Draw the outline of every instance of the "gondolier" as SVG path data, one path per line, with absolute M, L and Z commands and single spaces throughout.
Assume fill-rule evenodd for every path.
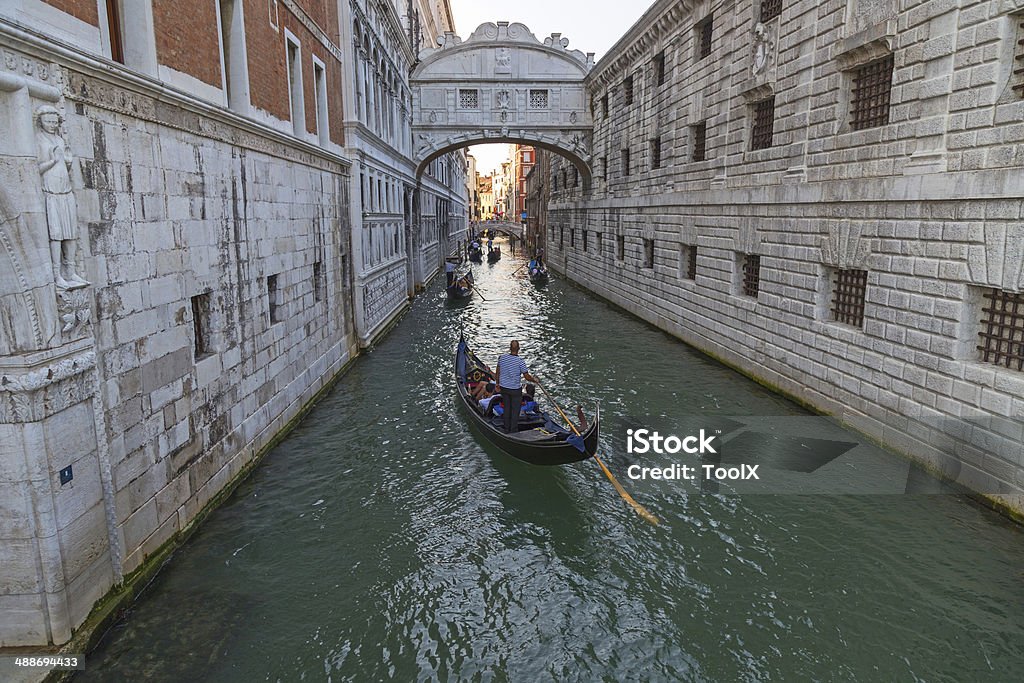
M 446 287 L 452 287 L 455 280 L 456 264 L 456 260 L 452 258 L 446 259 L 445 268 L 447 283 Z
M 522 381 L 523 377 L 532 382 L 538 382 L 536 378 L 531 375 L 525 362 L 518 354 L 519 350 L 519 343 L 516 339 L 510 342 L 510 353 L 502 354 L 499 358 L 496 371 L 496 381 L 503 398 L 503 404 L 504 412 L 503 416 L 504 428 L 507 433 L 514 433 L 518 431 L 519 416 L 522 399 Z

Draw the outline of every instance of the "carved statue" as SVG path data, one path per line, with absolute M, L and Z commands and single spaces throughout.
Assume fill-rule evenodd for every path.
M 509 107 L 511 98 L 509 90 L 497 90 L 496 100 L 498 108 L 505 109 Z
M 69 146 L 61 135 L 60 128 L 62 118 L 59 111 L 53 106 L 45 105 L 37 109 L 36 118 L 39 129 L 36 134 L 39 168 L 42 180 L 55 284 L 62 289 L 73 289 L 90 284 L 76 273 L 77 245 L 78 233 L 76 204 L 70 175 L 73 159 Z
M 499 71 L 506 71 L 511 69 L 511 60 L 512 56 L 510 48 L 501 47 L 503 48 L 497 48 L 496 53 L 496 69 Z

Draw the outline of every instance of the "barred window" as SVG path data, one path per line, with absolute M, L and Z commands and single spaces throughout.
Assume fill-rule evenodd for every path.
M 574 228 L 570 228 L 570 247 L 575 247 L 576 242 L 575 237 L 575 230 Z
M 707 125 L 707 121 L 703 121 L 691 127 L 693 144 L 691 157 L 692 161 L 702 161 L 706 160 L 706 147 Z
M 756 150 L 770 148 L 773 143 L 775 96 L 753 104 L 753 122 L 751 142 L 751 149 Z
M 537 90 L 531 89 L 529 92 L 529 105 L 531 109 L 544 109 L 548 108 L 548 90 Z
M 655 82 L 659 86 L 664 85 L 665 79 L 665 56 L 664 51 L 655 56 L 653 61 Z
M 713 15 L 709 15 L 695 26 L 695 31 L 697 42 L 697 60 L 699 61 L 707 57 L 711 54 L 713 31 Z
M 837 269 L 834 275 L 831 308 L 831 313 L 833 320 L 859 328 L 863 326 L 867 279 L 868 275 L 867 271 L 854 269 Z
M 626 176 L 630 175 L 630 152 L 629 148 L 623 148 L 621 152 L 622 176 Z
M 649 269 L 654 267 L 654 239 L 643 239 L 644 251 L 644 267 Z
M 884 125 L 889 122 L 891 87 L 894 62 L 892 54 L 882 59 L 860 67 L 856 69 L 853 78 L 850 109 L 851 115 L 851 129 L 858 130 Z
M 755 254 L 744 254 L 742 262 L 742 291 L 744 295 L 756 298 L 759 292 L 760 266 L 760 256 Z
M 559 228 L 560 233 L 559 238 L 560 248 L 564 248 L 564 226 L 563 226 Z
M 697 250 L 696 246 L 690 245 L 681 245 L 680 252 L 680 276 L 690 280 L 695 280 L 697 268 Z
M 1024 21 L 1020 21 L 1016 35 L 1016 51 L 1014 60 L 1015 64 L 1013 73 L 1017 83 L 1011 87 L 1024 99 Z M 1019 19 L 1024 19 L 1024 15 L 1022 15 Z
M 602 244 L 603 234 L 599 232 L 595 234 L 595 251 L 600 257 L 602 250 Z
M 574 188 L 578 187 L 579 177 L 579 172 L 577 168 L 573 167 L 573 178 L 572 187 Z
M 634 94 L 634 80 L 632 76 L 628 76 L 623 82 L 624 98 L 624 104 L 629 105 L 633 104 Z
M 607 118 L 609 111 L 609 99 L 607 93 L 602 96 L 601 100 L 602 112 L 603 117 Z
M 1013 293 L 993 288 L 986 290 L 983 296 L 980 337 L 982 341 L 977 347 L 984 362 L 1024 371 L 1024 293 Z
M 198 360 L 212 354 L 211 309 L 211 294 L 208 292 L 191 297 L 191 305 L 193 317 L 194 347 L 194 359 Z
M 625 257 L 625 239 L 623 235 L 616 235 L 616 255 L 618 260 L 622 261 Z
M 661 138 L 655 138 L 650 140 L 651 152 L 651 162 L 653 170 L 661 167 Z
M 760 22 L 766 22 L 780 15 L 782 7 L 782 0 L 761 0 L 760 11 Z
M 475 109 L 479 107 L 479 91 L 475 89 L 459 89 L 459 107 L 465 109 Z
M 607 180 L 607 156 L 602 156 L 600 160 L 600 169 L 601 171 L 600 176 L 603 182 Z
M 588 252 L 588 231 L 583 229 L 582 234 L 582 248 L 584 252 Z

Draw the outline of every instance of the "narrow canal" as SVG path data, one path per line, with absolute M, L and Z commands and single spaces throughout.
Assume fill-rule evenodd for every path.
M 499 264 L 474 267 L 482 296 L 462 308 L 447 307 L 440 277 L 380 345 L 358 360 L 333 390 L 170 562 L 127 618 L 112 630 L 76 681 L 148 680 L 152 681 L 595 680 L 1019 680 L 1024 654 L 1024 534 L 1019 527 L 955 494 L 721 495 L 685 483 L 628 479 L 625 429 L 640 424 L 672 427 L 674 416 L 819 419 L 729 369 L 557 278 L 540 291 L 514 271 L 522 262 L 506 257 Z M 515 335 L 530 366 L 566 404 L 601 402 L 604 460 L 633 495 L 663 520 L 658 528 L 645 523 L 622 502 L 592 461 L 554 469 L 527 466 L 485 447 L 470 434 L 455 407 L 451 357 L 461 329 L 490 362 Z M 903 461 L 844 434 L 867 463 L 854 476 L 884 492 Z

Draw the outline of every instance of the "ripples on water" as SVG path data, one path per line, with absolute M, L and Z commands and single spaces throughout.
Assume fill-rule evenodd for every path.
M 115 628 L 77 680 L 230 681 L 541 680 L 1018 680 L 1024 660 L 1024 536 L 1019 528 L 953 495 L 849 496 L 710 496 L 674 483 L 626 481 L 623 426 L 661 415 L 805 415 L 801 409 L 672 339 L 557 279 L 542 291 L 508 274 L 522 263 L 507 257 L 494 266 L 475 267 L 482 295 L 463 308 L 448 307 L 438 280 L 380 345 L 357 361 L 332 392 L 174 558 L 125 622 Z M 472 438 L 455 408 L 451 357 L 461 329 L 489 364 L 517 336 L 531 369 L 562 397 L 602 403 L 602 450 L 608 463 L 637 498 L 664 521 L 658 528 L 645 524 L 619 499 L 592 463 L 541 469 L 515 461 Z

